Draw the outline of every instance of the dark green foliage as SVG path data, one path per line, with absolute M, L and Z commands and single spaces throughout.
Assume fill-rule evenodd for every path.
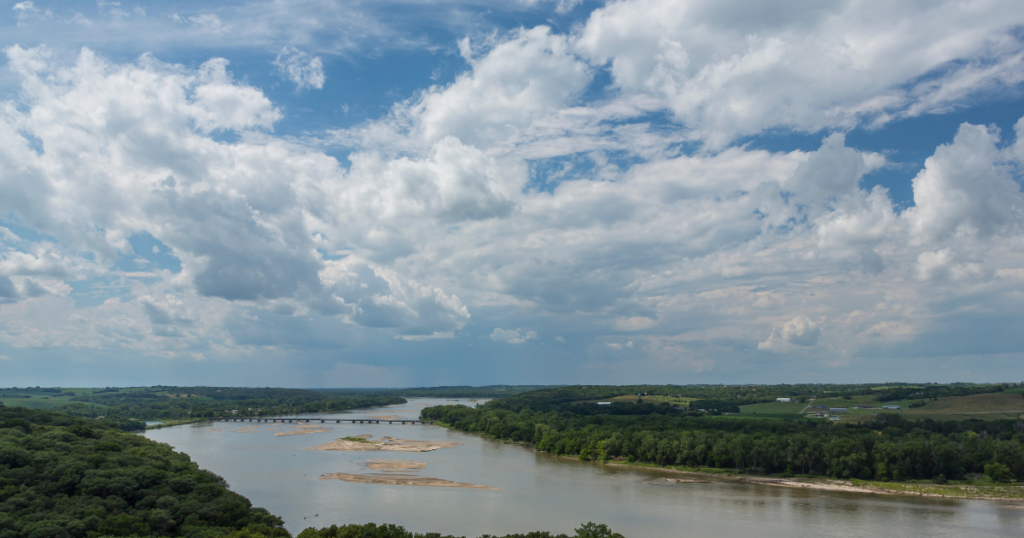
M 990 479 L 1000 482 L 1008 482 L 1015 478 L 1009 467 L 1000 463 L 992 463 L 984 466 L 984 473 L 989 476 Z
M 721 413 L 739 413 L 740 411 L 739 406 L 735 403 L 718 400 L 695 400 L 689 403 L 689 408 L 692 410 L 698 410 L 703 409 L 710 412 Z
M 1024 480 L 1024 421 L 908 421 L 895 414 L 880 414 L 875 422 L 866 424 L 726 418 L 678 413 L 649 413 L 634 415 L 614 412 L 617 405 L 601 406 L 574 403 L 583 395 L 622 393 L 622 388 L 592 387 L 569 387 L 495 400 L 475 409 L 463 406 L 439 406 L 423 409 L 421 418 L 442 422 L 460 430 L 484 434 L 497 439 L 531 444 L 539 450 L 591 460 L 622 460 L 692 467 L 709 467 L 770 474 L 796 473 L 848 478 L 895 480 L 946 477 L 960 479 L 968 474 L 986 471 L 991 463 L 997 475 Z M 620 404 L 626 407 L 669 407 L 646 404 Z M 599 407 L 608 414 L 593 413 Z
M 169 446 L 135 435 L 123 433 L 117 423 L 77 418 L 56 412 L 0 407 L 0 538 L 92 538 L 103 536 L 190 536 L 209 538 L 224 536 L 261 538 L 288 537 L 280 519 L 259 508 L 253 508 L 247 499 L 228 490 L 222 478 L 201 469 L 184 454 L 174 452 Z
M 353 524 L 341 526 L 333 525 L 329 527 L 320 529 L 308 528 L 301 532 L 297 538 L 457 538 L 451 535 L 441 535 L 437 533 L 429 533 L 423 534 L 410 532 L 400 526 L 392 525 L 378 525 L 369 523 L 363 525 Z M 562 534 L 554 535 L 547 532 L 531 532 L 524 534 L 512 534 L 500 538 L 623 538 L 621 534 L 612 532 L 605 524 L 596 524 L 591 522 L 581 526 L 572 537 Z M 499 538 L 489 535 L 484 535 L 479 538 Z
M 881 390 L 877 400 L 881 402 L 911 399 L 917 396 L 923 399 L 933 399 L 941 397 L 964 396 L 975 394 L 998 392 L 1006 389 L 1001 385 L 926 385 L 922 387 L 901 387 Z
M 101 416 L 119 422 L 126 431 L 145 429 L 145 424 L 134 419 L 162 419 L 167 420 L 227 416 L 272 416 L 301 413 L 334 412 L 352 409 L 406 403 L 405 399 L 398 396 L 368 393 L 357 396 L 345 396 L 311 390 L 297 389 L 209 387 L 170 387 L 160 386 L 131 391 L 114 388 L 103 389 L 75 397 L 72 403 L 61 406 L 59 410 L 74 416 L 93 418 Z

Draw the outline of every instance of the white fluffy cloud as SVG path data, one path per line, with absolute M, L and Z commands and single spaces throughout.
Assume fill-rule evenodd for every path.
M 13 347 L 74 347 L 192 358 L 231 357 L 283 349 L 339 349 L 345 346 L 434 346 L 472 336 L 518 345 L 540 337 L 524 327 L 548 327 L 562 350 L 576 346 L 600 361 L 645 360 L 643 371 L 708 371 L 775 357 L 941 354 L 957 350 L 926 348 L 978 313 L 1017 320 L 1024 265 L 1021 119 L 1015 136 L 966 123 L 934 152 L 913 182 L 914 206 L 899 210 L 884 187 L 865 188 L 864 177 L 889 165 L 885 155 L 848 146 L 842 128 L 944 110 L 976 92 L 1017 84 L 1019 41 L 1008 29 L 1019 13 L 997 2 L 972 14 L 945 2 L 909 10 L 880 4 L 799 2 L 765 11 L 708 2 L 611 2 L 567 35 L 543 26 L 459 41 L 467 69 L 448 84 L 424 88 L 376 120 L 302 139 L 274 135 L 284 111 L 222 58 L 203 59 L 196 68 L 167 64 L 152 55 L 117 64 L 85 48 L 71 64 L 41 48 L 8 47 L 8 68 L 22 86 L 17 97 L 0 105 L 0 212 L 18 225 L 0 229 L 0 343 Z M 813 151 L 770 151 L 727 145 L 739 137 L 777 129 L 820 132 L 821 145 Z M 299 87 L 323 87 L 322 65 L 311 54 L 285 48 L 277 65 Z M 595 74 L 610 69 L 611 87 L 595 88 Z M 149 259 L 157 254 L 178 260 L 171 270 Z M 348 147 L 342 162 L 323 150 Z M 668 112 L 671 120 L 660 124 L 649 117 Z M 160 244 L 138 249 L 139 236 Z
M 499 328 L 495 328 L 493 332 L 489 335 L 491 340 L 497 342 L 502 342 L 510 344 L 522 344 L 532 339 L 537 339 L 537 335 L 535 331 L 523 331 L 522 329 L 506 330 Z
M 326 79 L 323 67 L 322 59 L 318 56 L 311 55 L 294 47 L 284 47 L 274 60 L 274 64 L 283 76 L 294 83 L 298 89 L 311 88 L 322 89 Z
M 759 350 L 778 351 L 783 351 L 792 346 L 800 346 L 807 347 L 816 345 L 821 334 L 820 324 L 809 319 L 805 316 L 798 316 L 784 323 L 780 330 L 774 328 L 768 339 L 761 342 L 757 346 Z
M 1014 30 L 1024 22 L 1024 12 L 1011 0 L 993 2 L 978 10 L 975 5 L 951 1 L 921 3 L 788 1 L 753 5 L 742 0 L 619 0 L 595 11 L 580 31 L 574 45 L 595 64 L 609 64 L 616 84 L 623 92 L 648 94 L 661 98 L 693 136 L 718 147 L 738 137 L 780 127 L 812 132 L 824 128 L 845 128 L 864 122 L 884 122 L 896 116 L 916 115 L 948 109 L 975 92 L 1014 85 L 1022 81 L 1022 45 Z
M 965 124 L 961 126 L 951 144 L 942 146 L 926 161 L 925 167 L 913 181 L 915 206 L 906 212 L 914 243 L 927 243 L 937 241 L 951 235 L 988 236 L 1005 226 L 1016 228 L 1020 225 L 1024 203 L 1019 184 L 1011 179 L 1008 164 L 997 147 L 999 135 L 981 126 Z

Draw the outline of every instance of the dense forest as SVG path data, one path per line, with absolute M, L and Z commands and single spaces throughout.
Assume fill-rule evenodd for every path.
M 0 406 L 0 538 L 97 538 L 105 536 L 219 538 L 289 538 L 281 519 L 262 508 L 253 508 L 248 499 L 229 490 L 223 478 L 201 469 L 185 454 L 176 452 L 167 445 L 121 431 L 118 423 L 104 420 L 88 420 L 57 412 Z M 368 524 L 305 529 L 299 536 L 303 538 L 455 538 L 434 533 L 416 534 L 397 526 Z M 623 538 L 606 527 L 589 523 L 578 528 L 573 538 Z M 542 531 L 504 538 L 570 538 Z
M 184 454 L 174 452 L 169 446 L 121 431 L 117 424 L 100 420 L 87 420 L 56 412 L 0 407 L 0 538 L 89 538 L 99 536 L 191 536 L 213 538 L 245 530 L 248 536 L 287 537 L 281 520 L 260 508 L 253 508 L 247 499 L 229 490 L 222 478 L 201 469 Z
M 368 394 L 358 395 L 338 395 L 311 390 L 299 389 L 205 387 L 160 387 L 138 390 L 106 389 L 73 397 L 72 402 L 61 406 L 59 410 L 75 416 L 94 418 L 102 416 L 108 420 L 135 419 L 181 419 L 223 416 L 269 416 L 298 413 L 335 412 L 353 409 L 406 403 L 406 399 L 393 395 Z
M 582 399 L 609 397 L 625 391 L 612 387 L 569 387 L 496 400 L 474 409 L 463 406 L 440 406 L 423 409 L 423 419 L 437 420 L 459 430 L 484 434 L 496 439 L 531 444 L 538 450 L 590 460 L 622 460 L 691 467 L 705 467 L 771 474 L 801 474 L 833 477 L 890 480 L 919 479 L 959 479 L 968 475 L 984 473 L 997 480 L 1024 479 L 1024 421 L 908 421 L 895 414 L 879 415 L 874 422 L 863 424 L 798 421 L 794 422 L 694 415 L 668 405 L 618 403 L 605 406 L 578 402 Z M 708 390 L 707 396 L 723 397 L 721 393 Z

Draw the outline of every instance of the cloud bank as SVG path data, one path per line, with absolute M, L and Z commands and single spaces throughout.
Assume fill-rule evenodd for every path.
M 966 122 L 937 147 L 913 180 L 913 206 L 898 207 L 884 186 L 866 187 L 865 177 L 895 166 L 889 155 L 847 145 L 850 129 L 883 129 L 893 121 L 968 107 L 972 99 L 1020 89 L 1024 46 L 1016 33 L 1024 14 L 1014 3 L 905 5 L 799 2 L 767 13 L 720 2 L 631 0 L 608 3 L 565 34 L 543 25 L 453 41 L 467 67 L 449 83 L 427 86 L 370 121 L 298 137 L 274 134 L 287 112 L 219 56 L 191 66 L 171 64 L 150 53 L 122 63 L 85 47 L 70 62 L 43 46 L 8 45 L 6 67 L 20 89 L 0 110 L 0 328 L 0 349 L 13 363 L 30 350 L 67 349 L 192 361 L 272 360 L 286 365 L 293 354 L 351 353 L 349 361 L 410 367 L 396 358 L 418 349 L 477 355 L 476 346 L 571 361 L 557 380 L 539 372 L 520 381 L 566 382 L 572 374 L 606 382 L 668 376 L 804 368 L 825 374 L 858 361 L 1020 356 L 1023 342 L 1006 328 L 1022 322 L 1024 117 L 1012 133 Z M 321 58 L 291 45 L 279 49 L 273 65 L 299 89 L 323 88 L 327 76 Z M 765 151 L 735 141 L 776 131 L 817 134 L 818 148 Z M 17 13 L 42 14 L 30 1 Z M 562 1 L 556 8 L 571 13 L 578 4 Z

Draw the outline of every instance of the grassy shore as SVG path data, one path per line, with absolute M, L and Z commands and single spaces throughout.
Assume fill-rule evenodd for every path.
M 868 481 L 852 479 L 851 484 L 881 492 L 925 496 L 971 499 L 1014 500 L 1024 500 L 1024 485 L 1005 484 L 997 485 L 955 484 L 935 484 Z

